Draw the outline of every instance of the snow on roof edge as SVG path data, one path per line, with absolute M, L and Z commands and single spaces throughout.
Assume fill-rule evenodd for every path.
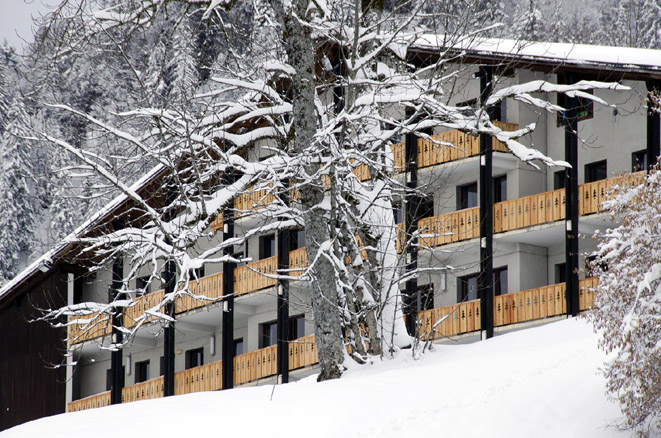
M 482 54 L 500 55 L 563 63 L 618 66 L 626 68 L 649 71 L 650 70 L 661 71 L 661 50 L 624 47 L 606 46 L 566 43 L 538 42 L 531 42 L 520 40 L 476 37 L 463 39 L 447 48 Z M 424 34 L 412 44 L 412 48 L 425 49 L 440 49 L 444 40 L 444 35 L 430 34 Z
M 0 289 L 0 301 L 13 289 L 21 284 L 26 280 L 42 266 L 48 266 L 49 271 L 54 260 L 53 259 L 79 236 L 90 229 L 94 225 L 103 217 L 129 198 L 125 193 L 121 193 L 102 208 L 58 243 L 55 247 L 45 253 L 13 278 Z M 131 190 L 138 190 L 158 175 L 164 170 L 164 166 L 160 163 L 131 186 Z

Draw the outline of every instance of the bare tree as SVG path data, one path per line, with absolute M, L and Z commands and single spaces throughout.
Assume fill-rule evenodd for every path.
M 564 109 L 533 96 L 536 92 L 558 92 L 599 100 L 583 90 L 598 88 L 621 89 L 619 85 L 585 81 L 564 87 L 541 81 L 501 88 L 486 99 L 485 107 L 455 106 L 450 95 L 458 61 L 447 48 L 470 48 L 480 30 L 444 35 L 423 34 L 420 27 L 424 2 L 405 2 L 391 9 L 382 2 L 338 0 L 252 1 L 246 38 L 235 37 L 236 26 L 226 20 L 237 6 L 232 2 L 188 0 L 169 2 L 164 0 L 114 1 L 104 10 L 91 11 L 89 5 L 78 6 L 72 15 L 61 14 L 57 25 L 71 30 L 70 43 L 58 51 L 54 61 L 75 51 L 85 54 L 85 44 L 121 43 L 120 36 L 141 34 L 151 25 L 176 12 L 175 24 L 189 31 L 187 17 L 200 15 L 199 22 L 212 19 L 219 35 L 224 33 L 224 48 L 206 81 L 189 82 L 174 98 L 147 99 L 148 105 L 125 108 L 106 121 L 71 106 L 54 103 L 48 107 L 82 118 L 99 132 L 120 140 L 129 152 L 115 159 L 128 163 L 145 161 L 156 163 L 150 174 L 133 185 L 114 170 L 113 163 L 101 153 L 82 149 L 47 131 L 35 135 L 62 148 L 79 168 L 99 174 L 125 197 L 131 207 L 96 233 L 75 238 L 100 265 L 122 257 L 130 266 L 117 299 L 109 303 L 84 303 L 50 312 L 47 317 L 100 315 L 107 318 L 132 304 L 130 282 L 147 268 L 151 279 L 158 279 L 165 265 L 176 267 L 176 286 L 162 301 L 137 318 L 124 341 L 154 317 L 171 320 L 165 309 L 182 295 L 208 299 L 191 293 L 191 270 L 204 264 L 238 260 L 222 251 L 259 234 L 304 225 L 310 263 L 301 279 L 309 281 L 322 380 L 341 377 L 347 342 L 353 358 L 359 362 L 412 345 L 402 317 L 400 262 L 396 247 L 397 229 L 392 213 L 393 200 L 406 195 L 406 186 L 396 171 L 391 146 L 407 133 L 427 138 L 432 128 L 456 129 L 475 135 L 486 132 L 505 144 L 520 160 L 564 166 L 515 140 L 534 129 L 533 125 L 508 133 L 492 123 L 485 108 L 506 99 L 519 100 L 552 112 Z M 207 235 L 209 226 L 222 213 L 237 216 L 251 214 L 263 219 L 241 236 L 223 241 Z M 422 43 L 439 48 L 438 59 L 414 69 L 409 56 L 411 46 Z M 259 211 L 231 208 L 236 197 L 251 191 L 263 193 Z M 209 239 L 203 251 L 195 245 L 202 239 Z M 261 150 L 270 156 L 259 161 Z M 285 271 L 273 277 L 288 278 Z M 178 41 L 179 53 L 187 53 Z M 136 68 L 135 80 L 143 78 Z M 358 177 L 368 171 L 369 179 Z

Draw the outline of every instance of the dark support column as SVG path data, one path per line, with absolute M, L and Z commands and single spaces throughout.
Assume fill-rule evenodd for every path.
M 405 228 L 407 239 L 417 231 L 418 225 L 419 204 L 420 200 L 416 192 L 417 188 L 417 138 L 414 134 L 408 133 L 405 138 L 405 171 L 407 192 L 405 198 Z M 414 336 L 416 329 L 417 314 L 420 300 L 417 281 L 417 278 L 411 278 L 406 281 L 404 299 L 403 305 L 406 318 L 406 325 L 409 335 Z M 412 239 L 410 243 L 405 249 L 405 268 L 407 274 L 416 270 L 418 256 L 417 239 Z
M 120 348 L 111 351 L 111 404 L 122 404 L 122 389 L 124 385 L 123 356 L 123 350 Z M 112 271 L 112 280 L 110 292 L 110 302 L 114 301 L 117 297 L 122 286 L 123 272 L 123 258 L 119 254 L 113 262 Z M 122 333 L 119 329 L 122 325 L 122 313 L 112 315 L 112 342 L 117 345 L 122 343 L 123 337 Z
M 164 383 L 163 388 L 165 397 L 171 396 L 175 395 L 175 323 L 169 321 L 164 329 L 164 368 L 163 373 Z M 177 272 L 175 260 L 168 260 L 165 264 L 163 273 L 165 294 L 175 293 Z M 166 206 L 171 206 L 176 198 L 176 189 L 169 185 L 166 189 Z M 175 318 L 175 304 L 171 302 L 165 305 L 165 314 L 172 318 Z M 173 219 L 176 211 L 173 207 L 165 207 L 170 209 L 164 215 L 164 220 L 169 221 Z
M 566 96 L 567 108 L 565 115 L 565 159 L 572 167 L 566 169 L 565 184 L 566 236 L 565 242 L 566 246 L 566 259 L 565 266 L 567 315 L 577 316 L 579 312 L 579 244 L 578 235 L 579 231 L 578 212 L 579 199 L 578 186 L 578 138 L 577 134 L 578 126 L 577 109 L 579 105 L 578 99 Z M 572 84 L 576 81 L 573 74 L 569 73 L 566 78 L 566 84 Z
M 277 305 L 277 359 L 278 357 L 277 371 L 281 378 L 281 383 L 289 383 L 289 377 L 289 280 L 278 280 Z M 290 230 L 283 230 L 278 233 L 278 246 L 277 250 L 278 262 L 278 270 L 283 274 L 287 274 L 286 270 L 289 269 Z
M 222 281 L 223 299 L 222 340 L 222 390 L 233 388 L 234 358 L 234 276 L 235 262 L 223 262 L 223 277 Z M 234 237 L 234 232 L 233 203 L 223 213 L 223 242 Z M 223 254 L 231 256 L 235 254 L 233 246 L 229 246 L 223 249 Z
M 647 81 L 648 96 L 647 103 L 647 171 L 655 165 L 660 154 L 661 132 L 660 114 L 659 101 L 661 89 L 661 81 Z
M 164 330 L 164 370 L 163 374 L 164 380 L 164 397 L 175 395 L 175 387 L 174 383 L 175 369 L 175 322 L 168 322 Z M 174 292 L 176 283 L 176 265 L 174 261 L 168 261 L 165 265 L 164 273 L 165 289 L 166 294 Z M 174 303 L 168 303 L 165 308 L 166 314 L 172 318 L 175 314 Z
M 478 278 L 478 294 L 480 301 L 482 330 L 486 332 L 486 338 L 492 338 L 494 334 L 493 297 L 494 293 L 493 286 L 493 189 L 492 166 L 492 136 L 487 134 L 480 134 L 480 274 Z M 492 91 L 492 81 L 493 77 L 492 66 L 480 67 L 480 100 L 483 107 Z M 492 109 L 486 109 L 491 119 Z

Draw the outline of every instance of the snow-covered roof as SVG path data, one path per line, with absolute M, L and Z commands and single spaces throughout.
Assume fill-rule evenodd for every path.
M 491 38 L 467 38 L 455 43 L 450 47 L 443 47 L 445 39 L 444 35 L 424 34 L 412 46 L 412 50 L 431 51 L 437 51 L 441 49 L 464 51 L 466 55 L 481 56 L 493 58 L 513 59 L 524 62 L 539 62 L 559 65 L 595 68 L 614 68 L 618 70 L 642 73 L 647 72 L 657 72 L 661 75 L 661 50 L 646 49 L 625 47 L 616 47 L 566 43 L 530 42 L 519 40 Z
M 127 195 L 122 193 L 111 201 L 77 228 L 54 247 L 36 260 L 0 289 L 0 301 L 12 290 L 24 282 L 43 269 L 47 272 L 53 267 L 54 261 L 65 254 L 70 246 L 78 239 L 91 231 L 102 222 L 105 217 L 120 206 L 129 199 Z M 158 165 L 132 185 L 131 189 L 135 191 L 139 190 L 159 176 L 165 170 L 162 165 Z

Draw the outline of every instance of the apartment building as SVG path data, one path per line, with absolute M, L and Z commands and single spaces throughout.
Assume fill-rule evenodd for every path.
M 422 337 L 441 340 L 449 336 L 489 337 L 497 332 L 524 322 L 574 314 L 591 307 L 593 281 L 585 265 L 596 245 L 590 236 L 597 230 L 614 225 L 601 206 L 612 186 L 634 178 L 658 160 L 660 139 L 659 114 L 649 94 L 661 91 L 661 55 L 660 51 L 541 43 L 522 44 L 505 40 L 486 40 L 450 50 L 457 59 L 452 103 L 468 105 L 479 100 L 486 87 L 501 88 L 537 80 L 564 85 L 582 80 L 618 82 L 631 88 L 627 91 L 596 89 L 589 91 L 611 105 L 601 105 L 586 99 L 539 93 L 540 98 L 572 110 L 557 115 L 508 98 L 490 116 L 505 130 L 516 130 L 534 123 L 537 128 L 520 141 L 554 159 L 570 162 L 572 169 L 531 166 L 519 160 L 498 140 L 445 129 L 434 129 L 430 139 L 408 137 L 392 147 L 400 180 L 413 184 L 424 196 L 401 200 L 393 214 L 407 232 L 419 231 L 418 245 L 404 250 L 402 270 L 434 267 L 401 285 L 407 299 L 405 310 L 410 329 Z M 0 408 L 13 412 L 30 391 L 22 371 L 18 373 L 16 364 L 43 365 L 43 351 L 77 365 L 53 372 L 33 371 L 44 378 L 41 390 L 52 392 L 58 403 L 32 411 L 30 418 L 122 402 L 271 381 L 279 374 L 282 381 L 311 373 L 317 360 L 306 283 L 291 280 L 286 312 L 281 311 L 277 281 L 261 274 L 274 272 L 284 264 L 298 269 L 308 264 L 304 232 L 292 231 L 285 246 L 276 233 L 251 237 L 238 251 L 255 261 L 235 268 L 231 279 L 224 278 L 221 265 L 207 266 L 195 272 L 194 293 L 208 296 L 208 302 L 184 298 L 175 303 L 176 323 L 170 335 L 156 336 L 164 327 L 155 321 L 140 328 L 132 343 L 116 353 L 98 347 L 109 344 L 114 332 L 109 322 L 100 322 L 92 328 L 68 328 L 73 356 L 62 358 L 64 330 L 25 324 L 21 306 L 47 299 L 56 304 L 107 300 L 114 273 L 126 272 L 120 262 L 107 271 L 89 275 L 84 268 L 67 263 L 68 244 L 61 244 L 33 264 L 0 291 L 0 327 L 3 333 L 14 330 L 16 337 L 1 342 L 0 356 L 13 358 L 1 361 L 0 380 L 17 388 Z M 145 291 L 125 313 L 122 324 L 130 329 L 135 318 L 163 298 L 162 284 L 140 277 L 132 287 Z M 412 48 L 410 58 L 421 64 L 435 61 L 440 51 L 431 35 Z M 236 199 L 243 210 L 254 210 L 256 218 L 268 199 L 256 192 Z M 119 197 L 103 213 L 76 231 L 83 234 L 122 207 L 127 200 Z M 233 233 L 244 233 L 255 219 L 249 216 L 235 221 Z M 211 226 L 215 239 L 223 239 L 224 224 L 219 219 Z M 25 421 L 27 417 L 7 416 L 0 429 Z M 229 287 L 236 294 L 232 303 L 222 299 Z M 283 341 L 278 334 L 286 324 L 288 335 Z M 359 177 L 370 178 L 364 168 Z

